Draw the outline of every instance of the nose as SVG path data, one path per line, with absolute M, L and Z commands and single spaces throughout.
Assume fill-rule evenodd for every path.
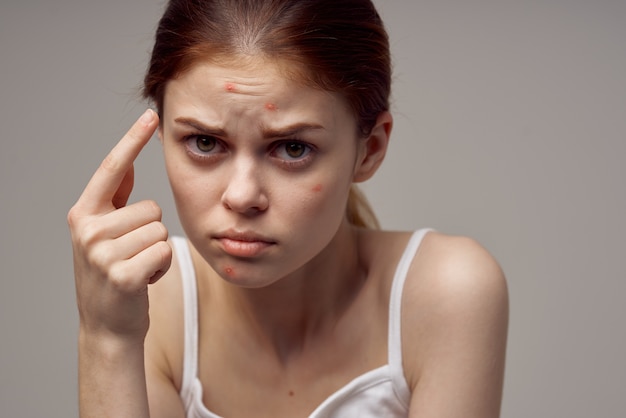
M 251 161 L 244 161 L 233 166 L 231 177 L 228 181 L 222 196 L 222 203 L 226 209 L 248 216 L 251 216 L 263 212 L 268 209 L 269 200 L 263 186 L 263 177 L 257 167 Z

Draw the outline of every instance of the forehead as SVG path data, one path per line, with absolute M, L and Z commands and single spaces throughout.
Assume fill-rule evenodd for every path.
M 257 129 L 261 127 L 272 129 L 303 123 L 319 125 L 329 130 L 347 129 L 351 136 L 356 130 L 356 122 L 346 102 L 341 95 L 310 86 L 293 77 L 294 70 L 284 62 L 256 56 L 233 60 L 210 60 L 198 61 L 185 72 L 166 83 L 163 112 L 165 126 L 181 118 L 205 121 L 208 125 L 219 126 L 229 132 L 234 132 L 239 129 Z
M 308 87 L 322 91 L 313 83 L 306 69 L 301 65 L 289 60 L 272 58 L 260 53 L 250 55 L 238 54 L 234 55 L 214 54 L 204 56 L 195 59 L 180 73 L 173 79 L 197 78 L 198 73 L 203 73 L 208 77 L 216 77 L 223 81 L 224 77 L 239 81 L 242 86 L 254 87 L 264 83 L 270 83 L 276 86 L 292 87 Z M 225 85 L 229 90 L 234 91 L 233 85 Z
M 172 105 L 188 107 L 192 107 L 201 101 L 205 105 L 225 104 L 254 105 L 261 103 L 265 109 L 271 110 L 322 109 L 323 113 L 340 111 L 343 117 L 348 109 L 347 103 L 340 94 L 314 87 L 302 79 L 303 72 L 296 64 L 283 60 L 270 59 L 259 55 L 249 56 L 223 57 L 216 59 L 197 61 L 177 77 L 166 84 L 164 107 L 172 109 Z

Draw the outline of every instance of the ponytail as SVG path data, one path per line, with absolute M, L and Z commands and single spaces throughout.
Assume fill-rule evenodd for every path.
M 380 229 L 380 225 L 372 208 L 366 197 L 358 187 L 359 186 L 353 184 L 351 187 L 347 204 L 347 216 L 350 223 L 356 226 L 371 229 Z

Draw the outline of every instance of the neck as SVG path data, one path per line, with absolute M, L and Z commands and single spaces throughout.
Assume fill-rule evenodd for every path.
M 312 260 L 300 269 L 270 286 L 258 289 L 249 289 L 231 285 L 223 281 L 223 295 L 228 307 L 232 312 L 231 318 L 236 318 L 238 329 L 255 339 L 256 344 L 268 344 L 271 350 L 275 351 L 279 361 L 285 361 L 289 357 L 307 349 L 308 341 L 319 341 L 318 336 L 325 333 L 332 333 L 335 327 L 352 302 L 363 282 L 365 275 L 364 270 L 360 262 L 357 244 L 357 230 L 344 221 L 335 236 L 326 248 Z

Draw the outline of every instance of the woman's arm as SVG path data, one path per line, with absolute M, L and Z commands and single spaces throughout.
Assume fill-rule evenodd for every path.
M 134 343 L 121 340 L 115 341 L 106 341 L 101 338 L 92 337 L 81 331 L 79 339 L 79 401 L 80 417 L 149 417 L 143 359 L 143 346 L 142 342 Z
M 133 162 L 154 132 L 158 124 L 158 118 L 154 112 L 148 111 L 134 125 L 110 153 L 95 173 L 78 200 L 67 215 L 72 239 L 77 301 L 80 321 L 79 340 L 79 397 L 81 417 L 115 416 L 116 417 L 149 417 L 144 364 L 144 339 L 149 326 L 147 288 L 166 272 L 171 262 L 172 251 L 167 241 L 167 231 L 161 222 L 161 210 L 154 202 L 146 201 L 126 206 L 133 184 Z
M 496 262 L 480 245 L 470 239 L 433 234 L 420 256 L 422 264 L 412 282 L 406 299 L 408 320 L 406 348 L 410 350 L 404 356 L 409 365 L 409 383 L 413 390 L 411 400 L 410 417 L 415 418 L 494 418 L 500 415 L 508 322 L 508 294 L 504 275 Z

